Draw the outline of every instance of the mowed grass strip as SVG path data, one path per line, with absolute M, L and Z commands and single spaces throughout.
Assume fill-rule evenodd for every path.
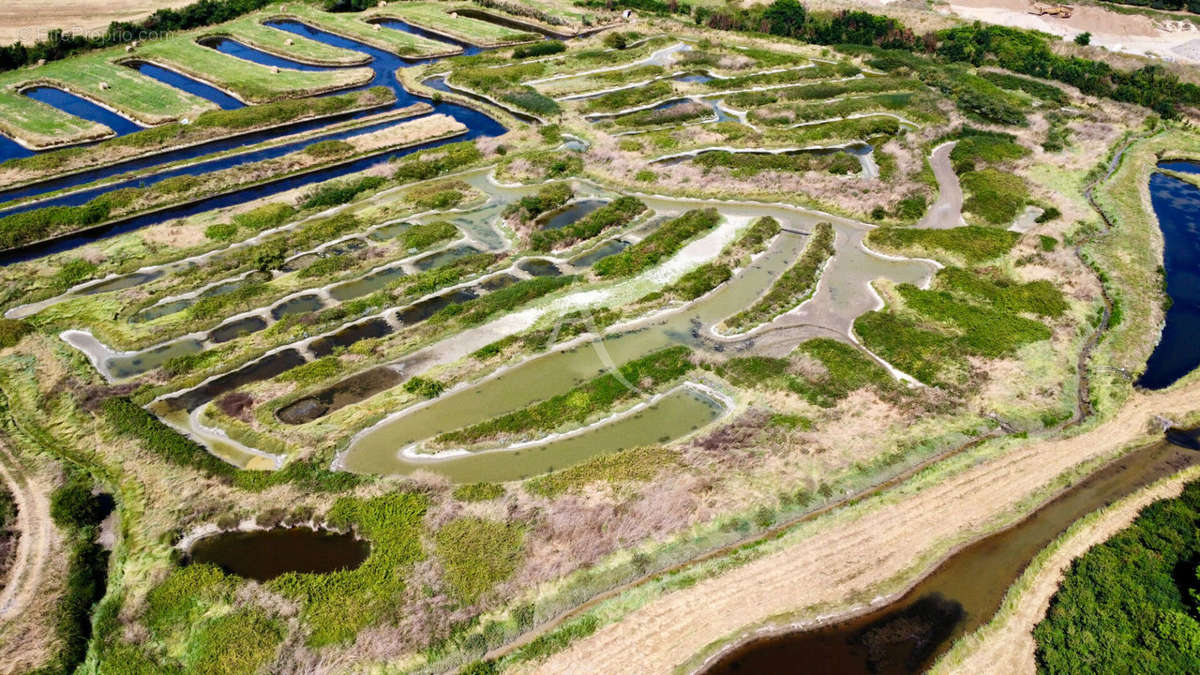
M 269 67 L 240 59 L 201 45 L 191 40 L 164 40 L 148 44 L 139 51 L 139 57 L 171 68 L 194 78 L 205 81 L 232 92 L 242 100 L 252 103 L 266 103 L 282 99 L 302 97 L 364 84 L 374 76 L 370 68 L 333 69 L 326 71 L 302 71 L 282 68 L 275 72 Z
M 257 14 L 227 23 L 205 33 L 204 37 L 215 36 L 228 37 L 260 50 L 306 63 L 318 65 L 343 66 L 361 65 L 370 62 L 369 55 L 356 51 L 333 46 L 298 35 L 262 24 L 263 15 Z
M 302 3 L 287 4 L 285 11 L 273 18 L 290 18 L 320 29 L 408 58 L 422 58 L 457 54 L 463 51 L 458 46 L 429 39 L 402 31 L 377 28 L 364 20 L 364 14 L 324 12 Z
M 112 130 L 103 125 L 70 115 L 50 106 L 17 93 L 12 89 L 6 88 L 0 91 L 0 132 L 27 147 L 37 149 L 101 139 L 113 134 Z
M 473 44 L 486 47 L 530 41 L 540 39 L 540 35 L 509 28 L 495 23 L 452 14 L 452 9 L 440 3 L 410 2 L 398 2 L 389 5 L 372 14 L 370 18 L 397 18 L 409 24 Z
M 725 323 L 728 328 L 738 330 L 768 322 L 799 305 L 810 296 L 818 281 L 820 268 L 835 252 L 834 243 L 836 234 L 830 223 L 820 223 L 800 258 L 779 277 L 768 292 L 747 309 L 732 316 Z
M 681 377 L 694 367 L 690 361 L 691 350 L 683 345 L 659 351 L 625 364 L 614 373 L 605 374 L 569 391 L 523 409 L 457 430 L 440 434 L 434 441 L 443 444 L 471 444 L 499 439 L 512 440 L 537 432 L 549 432 L 565 424 L 583 424 L 596 415 L 609 411 L 615 404 L 641 396 L 642 390 L 654 390 Z

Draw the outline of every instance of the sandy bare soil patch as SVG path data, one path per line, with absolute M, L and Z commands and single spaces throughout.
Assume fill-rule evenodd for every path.
M 1200 50 L 1191 49 L 1185 44 L 1200 37 L 1200 33 L 1194 24 L 1187 20 L 1173 21 L 1157 20 L 1148 16 L 1114 12 L 1101 7 L 1086 5 L 1073 5 L 1073 15 L 1067 19 L 1049 16 L 1040 16 L 1028 13 L 1034 4 L 1034 0 L 952 0 L 949 4 L 950 10 L 961 18 L 995 24 L 1038 30 L 1068 38 L 1084 32 L 1092 33 L 1091 44 L 1114 51 L 1142 55 L 1152 55 L 1171 60 L 1200 63 Z
M 708 646 L 781 615 L 822 607 L 846 607 L 847 599 L 875 592 L 879 585 L 906 573 L 913 563 L 996 524 L 995 519 L 1012 510 L 1026 497 L 1072 467 L 1144 438 L 1153 414 L 1176 416 L 1194 409 L 1200 383 L 1165 394 L 1135 394 L 1113 419 L 1074 438 L 1029 443 L 949 477 L 938 484 L 911 495 L 892 493 L 872 502 L 874 507 L 831 517 L 822 530 L 783 549 L 686 589 L 660 597 L 549 659 L 536 670 L 547 673 L 588 672 L 668 673 Z
M 131 21 L 146 17 L 158 9 L 183 7 L 194 0 L 52 0 L 6 0 L 0 4 L 0 44 L 11 44 L 18 41 L 29 44 L 46 37 L 49 30 L 58 28 L 75 33 L 84 32 L 88 33 L 104 31 L 112 21 Z

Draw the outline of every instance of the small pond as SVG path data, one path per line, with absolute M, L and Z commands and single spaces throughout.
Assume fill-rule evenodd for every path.
M 189 563 L 210 563 L 229 573 L 258 581 L 266 581 L 290 572 L 305 573 L 326 573 L 356 568 L 366 559 L 370 550 L 369 544 L 348 533 L 337 533 L 300 527 L 245 532 L 241 531 L 224 532 L 197 540 L 189 552 Z

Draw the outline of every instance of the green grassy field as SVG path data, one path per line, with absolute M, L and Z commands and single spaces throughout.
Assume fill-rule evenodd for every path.
M 13 71 L 0 75 L 0 122 L 7 133 L 35 145 L 51 142 L 66 143 L 79 142 L 104 136 L 103 127 L 63 113 L 50 106 L 28 99 L 17 92 L 21 89 L 38 84 L 62 88 L 117 110 L 143 124 L 152 125 L 176 120 L 185 117 L 194 118 L 202 112 L 217 108 L 211 102 L 158 82 L 111 61 L 124 55 L 123 51 L 105 50 L 78 57 L 49 63 L 38 68 Z
M 454 45 L 431 40 L 397 30 L 389 30 L 382 27 L 376 28 L 362 19 L 362 15 L 323 12 L 304 4 L 287 5 L 286 10 L 279 15 L 296 19 L 303 22 L 405 57 L 418 58 L 461 53 L 461 49 Z
M 195 78 L 201 79 L 233 92 L 249 103 L 265 103 L 284 98 L 304 96 L 366 83 L 373 75 L 369 68 L 342 69 L 325 71 L 304 71 L 281 69 L 276 73 L 270 68 L 221 53 L 190 40 L 178 39 L 150 43 L 138 52 L 140 56 L 156 63 L 164 64 Z
M 505 27 L 489 22 L 453 14 L 453 8 L 440 3 L 408 2 L 401 2 L 386 6 L 370 16 L 380 18 L 398 18 L 413 25 L 450 36 L 480 46 L 491 46 L 529 41 L 540 37 L 534 34 Z
M 261 24 L 263 15 L 255 15 L 224 24 L 203 34 L 207 36 L 225 36 L 261 50 L 307 63 L 341 66 L 358 65 L 368 62 L 370 57 L 362 53 L 333 46 Z

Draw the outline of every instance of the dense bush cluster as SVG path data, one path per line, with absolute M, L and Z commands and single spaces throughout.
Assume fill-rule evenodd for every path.
M 302 198 L 300 205 L 302 209 L 328 208 L 348 203 L 360 194 L 376 189 L 386 182 L 384 178 L 376 176 L 365 176 L 350 181 L 326 183 L 314 189 Z
M 1200 482 L 1188 483 L 1180 497 L 1147 505 L 1131 526 L 1074 560 L 1042 620 L 1034 629 L 1038 670 L 1042 673 L 1195 673 L 1200 665 L 1200 623 L 1196 606 L 1200 593 L 1197 557 L 1200 553 Z
M 568 183 L 552 183 L 541 188 L 534 195 L 526 195 L 506 207 L 502 215 L 507 218 L 515 218 L 521 222 L 525 222 L 535 219 L 542 214 L 563 206 L 573 197 L 573 191 Z
M 520 46 L 514 49 L 512 55 L 513 59 L 522 59 L 557 54 L 566 50 L 566 45 L 562 42 L 558 40 L 543 40 L 526 45 Z
M 236 472 L 235 467 L 208 453 L 205 448 L 170 428 L 146 410 L 124 397 L 113 397 L 102 403 L 102 410 L 109 424 L 120 433 L 135 438 L 148 450 L 160 456 L 169 463 L 197 469 L 211 476 L 232 477 Z
M 633 197 L 622 196 L 569 225 L 554 230 L 537 230 L 530 235 L 530 247 L 537 251 L 548 251 L 554 248 L 563 248 L 580 241 L 588 240 L 609 229 L 626 225 L 647 209 L 640 200 Z
M 393 174 L 395 180 L 405 182 L 431 179 L 480 160 L 483 156 L 472 141 L 462 141 L 418 152 L 408 156 L 398 162 Z
M 692 210 L 662 225 L 643 240 L 614 255 L 601 259 L 593 268 L 597 275 L 604 278 L 612 278 L 630 276 L 641 272 L 657 264 L 675 253 L 689 240 L 701 233 L 713 229 L 719 223 L 721 218 L 715 208 Z

